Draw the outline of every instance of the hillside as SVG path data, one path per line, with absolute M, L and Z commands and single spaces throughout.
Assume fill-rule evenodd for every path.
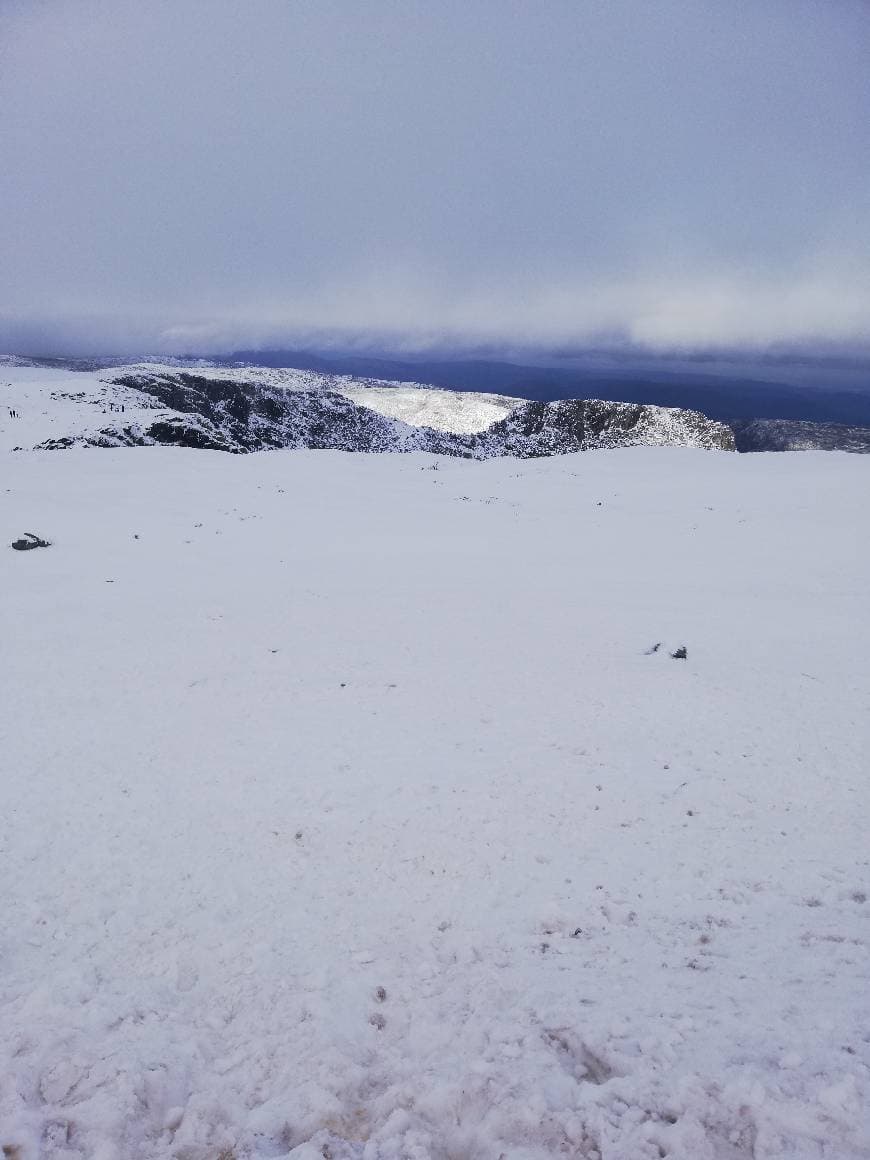
M 245 368 L 234 369 L 145 364 L 128 368 L 79 371 L 6 365 L 4 398 L 20 413 L 10 424 L 0 412 L 0 433 L 13 447 L 138 446 L 158 443 L 239 453 L 278 448 L 302 448 L 373 452 L 426 451 L 441 455 L 481 459 L 507 454 L 525 458 L 618 446 L 649 445 L 689 446 L 733 450 L 733 435 L 727 427 L 695 412 L 595 400 L 576 400 L 546 404 L 428 389 L 414 384 L 389 384 L 337 378 L 311 372 Z

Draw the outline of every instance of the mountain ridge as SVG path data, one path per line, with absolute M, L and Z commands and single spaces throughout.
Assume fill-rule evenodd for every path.
M 37 444 L 42 449 L 58 449 L 78 444 L 105 446 L 168 444 L 240 453 L 277 448 L 323 448 L 384 453 L 416 451 L 481 460 L 505 454 L 527 458 L 614 446 L 671 445 L 734 450 L 731 429 L 696 412 L 601 400 L 568 400 L 549 403 L 488 398 L 487 422 L 478 429 L 458 431 L 413 424 L 380 412 L 366 391 L 384 391 L 382 383 L 372 387 L 344 384 L 331 377 L 312 384 L 309 376 L 289 388 L 283 384 L 169 370 L 143 368 L 110 379 L 108 385 L 145 397 L 145 410 L 158 408 L 164 413 L 148 422 L 114 421 L 96 431 L 54 436 Z
M 594 398 L 535 400 L 494 393 L 455 391 L 415 382 L 365 378 L 294 368 L 234 366 L 179 359 L 109 366 L 6 356 L 0 363 L 17 382 L 7 382 L 10 418 L 26 413 L 35 424 L 7 423 L 4 435 L 18 437 L 11 446 L 59 449 L 76 445 L 105 446 L 176 445 L 238 453 L 277 448 L 324 448 L 381 453 L 418 451 L 477 460 L 509 455 L 525 458 L 618 446 L 657 445 L 694 446 L 744 452 L 818 449 L 870 452 L 870 428 L 784 419 L 714 420 L 700 411 Z
M 745 370 L 732 373 L 670 368 L 660 360 L 611 360 L 609 364 L 561 366 L 488 358 L 421 358 L 297 350 L 239 350 L 213 361 L 217 364 L 304 368 L 330 374 L 354 375 L 391 380 L 411 380 L 469 393 L 494 392 L 530 400 L 551 401 L 579 396 L 696 410 L 724 422 L 759 418 L 870 425 L 870 377 L 862 378 L 863 364 L 858 364 L 846 378 L 825 361 L 809 383 L 753 376 Z

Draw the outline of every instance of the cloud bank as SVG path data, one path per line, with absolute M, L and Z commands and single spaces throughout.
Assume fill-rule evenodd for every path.
M 370 0 L 364 5 L 338 0 L 0 0 L 0 346 L 22 350 L 203 350 L 371 336 L 409 347 L 437 344 L 609 342 L 672 349 L 866 344 L 870 338 L 870 7 L 862 0 L 663 0 L 649 5 L 627 0 Z

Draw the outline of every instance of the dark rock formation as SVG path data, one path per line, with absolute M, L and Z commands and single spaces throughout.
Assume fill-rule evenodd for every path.
M 11 547 L 16 550 L 23 551 L 51 546 L 51 542 L 37 536 L 31 532 L 26 532 L 23 537 L 12 542 Z
M 522 405 L 486 431 L 475 437 L 483 458 L 501 454 L 529 457 L 567 453 L 598 448 L 640 445 L 672 445 L 734 450 L 734 438 L 729 428 L 697 412 L 597 400 L 566 400 L 548 403 L 532 402 Z

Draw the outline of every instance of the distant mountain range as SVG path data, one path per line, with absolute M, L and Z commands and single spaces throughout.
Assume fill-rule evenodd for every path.
M 844 377 L 840 367 L 827 372 L 823 366 L 811 366 L 810 382 L 797 383 L 727 374 L 668 369 L 656 362 L 615 365 L 558 366 L 524 365 L 498 360 L 466 359 L 437 360 L 388 358 L 349 354 L 336 355 L 300 350 L 238 350 L 225 358 L 209 360 L 226 365 L 248 364 L 269 367 L 295 367 L 327 374 L 416 382 L 454 390 L 500 394 L 542 402 L 574 398 L 594 398 L 697 410 L 718 420 L 781 419 L 870 427 L 870 370 L 864 380 L 859 369 Z
M 734 432 L 737 452 L 816 450 L 840 450 L 858 453 L 870 453 L 870 428 L 831 423 L 812 423 L 795 420 L 755 419 L 756 420 L 732 421 L 729 425 Z
M 0 432 L 12 448 L 172 444 L 238 453 L 273 448 L 327 448 L 351 451 L 386 452 L 426 451 L 438 455 L 485 459 L 506 454 L 524 458 L 602 448 L 644 445 L 686 446 L 747 452 L 816 449 L 870 452 L 870 426 L 762 418 L 718 420 L 697 410 L 602 398 L 524 399 L 509 394 L 462 391 L 313 370 L 182 360 L 119 366 L 100 360 L 37 360 L 8 357 L 1 362 L 15 381 L 8 383 L 10 423 L 0 413 Z

